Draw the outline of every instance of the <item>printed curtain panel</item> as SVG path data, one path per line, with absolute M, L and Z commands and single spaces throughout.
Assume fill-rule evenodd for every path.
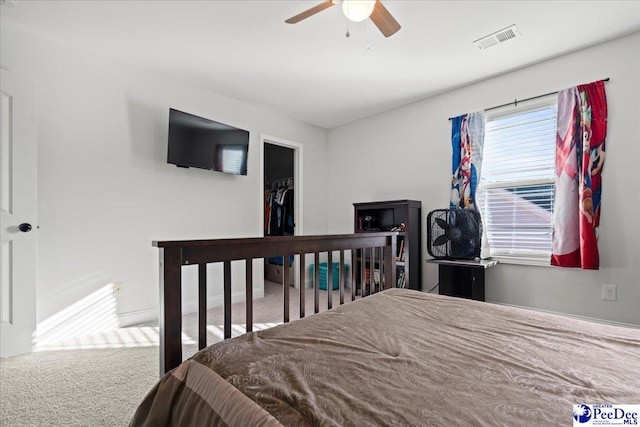
M 452 177 L 450 203 L 450 208 L 472 208 L 477 209 L 476 190 L 480 177 L 484 136 L 484 116 L 480 113 L 471 113 L 452 118 L 452 146 L 453 150 L 452 165 Z
M 603 80 L 558 92 L 558 100 L 556 154 L 556 182 L 554 206 L 554 224 L 551 265 L 567 267 L 580 267 L 584 269 L 599 269 L 599 256 L 597 244 L 597 236 L 601 207 L 602 180 L 601 175 L 605 158 L 605 140 L 607 128 L 607 105 L 604 82 Z

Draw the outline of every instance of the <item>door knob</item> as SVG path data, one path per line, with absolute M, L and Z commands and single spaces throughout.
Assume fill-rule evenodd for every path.
M 31 224 L 27 223 L 23 223 L 18 226 L 20 227 L 18 227 L 21 232 L 28 232 L 32 230 L 32 228 Z

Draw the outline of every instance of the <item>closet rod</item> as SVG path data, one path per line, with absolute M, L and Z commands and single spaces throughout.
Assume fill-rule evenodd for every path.
M 274 185 L 280 186 L 282 184 L 283 187 L 293 187 L 293 185 L 294 177 L 290 177 L 288 178 L 284 178 L 275 180 L 265 183 L 265 187 L 271 187 Z
M 516 99 L 512 102 L 507 103 L 500 105 L 484 109 L 484 112 L 500 108 L 511 105 L 517 106 L 518 102 L 523 102 L 540 98 L 548 96 L 555 94 L 556 94 L 560 91 L 553 91 L 555 92 L 550 92 L 545 94 L 527 98 L 520 100 Z M 608 78 L 602 79 L 602 81 L 607 82 L 611 79 L 607 77 Z M 451 120 L 456 117 L 451 117 L 447 120 L 451 121 Z

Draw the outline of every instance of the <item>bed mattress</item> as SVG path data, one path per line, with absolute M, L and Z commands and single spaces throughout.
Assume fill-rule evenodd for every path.
M 573 404 L 640 404 L 640 330 L 612 326 L 528 310 L 401 289 L 390 289 L 329 311 L 266 330 L 248 334 L 216 344 L 201 351 L 162 378 L 141 404 L 132 420 L 131 425 L 232 425 L 340 426 L 473 425 L 569 425 L 572 421 Z

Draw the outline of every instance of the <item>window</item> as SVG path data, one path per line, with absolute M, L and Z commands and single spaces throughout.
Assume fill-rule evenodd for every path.
M 513 262 L 549 264 L 552 246 L 553 214 L 557 107 L 554 99 L 552 103 L 508 113 L 487 116 L 486 121 L 482 168 L 478 192 L 478 204 L 483 216 L 483 221 L 490 247 L 490 256 Z

